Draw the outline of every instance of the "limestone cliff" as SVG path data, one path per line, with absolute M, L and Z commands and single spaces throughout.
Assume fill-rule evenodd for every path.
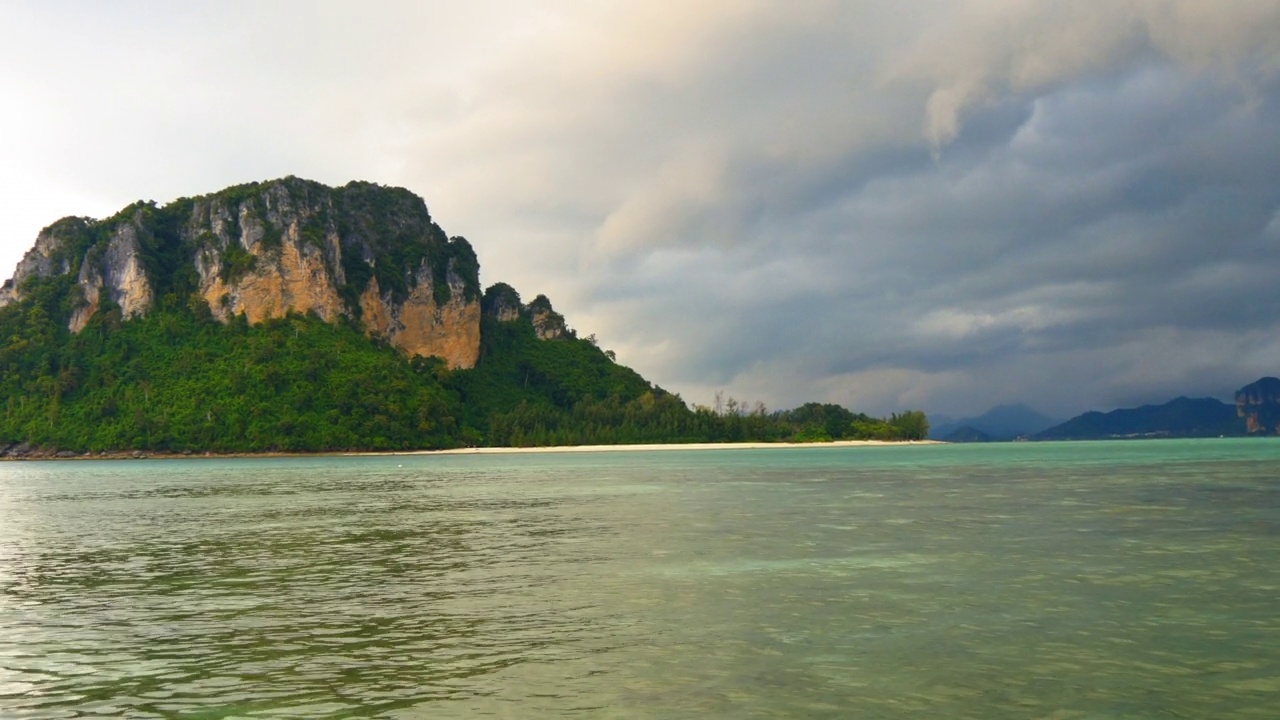
M 387 293 L 380 292 L 376 279 L 372 279 L 359 301 L 366 326 L 378 328 L 377 332 L 412 355 L 435 356 L 445 359 L 451 367 L 474 367 L 479 354 L 481 305 L 477 301 L 436 303 L 435 281 L 424 264 L 419 270 L 415 285 L 403 302 L 396 304 Z M 451 262 L 445 280 L 451 298 L 463 297 L 467 284 Z
M 0 288 L 0 307 L 22 298 L 27 283 L 34 279 L 74 275 L 77 302 L 68 324 L 72 332 L 80 332 L 104 298 L 120 307 L 124 317 L 136 317 L 150 309 L 155 299 L 152 286 L 140 262 L 139 225 L 134 219 L 124 220 L 105 230 L 86 218 L 65 218 L 41 232 L 34 245 L 19 263 L 12 278 Z
M 45 277 L 69 273 L 71 266 L 71 250 L 79 237 L 87 232 L 88 221 L 83 218 L 64 218 L 64 219 L 44 229 L 38 236 L 34 245 L 17 265 L 14 276 L 0 288 L 0 297 L 6 305 L 19 295 L 18 286 L 26 279 L 32 277 Z
M 439 356 L 453 367 L 474 367 L 479 353 L 481 311 L 477 259 L 466 239 L 448 237 L 432 220 L 423 201 L 406 190 L 357 182 L 337 189 L 293 177 L 234 187 L 212 195 L 181 199 L 162 207 L 140 202 L 103 221 L 68 217 L 43 230 L 0 293 L 0 307 L 22 298 L 33 281 L 72 279 L 75 306 L 67 327 L 78 333 L 102 307 L 117 306 L 125 318 L 147 313 L 161 297 L 201 297 L 214 317 L 225 323 L 242 314 L 250 324 L 295 313 L 313 313 L 329 322 L 345 318 L 362 322 L 369 335 L 382 337 L 411 356 Z
M 111 235 L 103 252 L 88 252 L 81 264 L 77 279 L 77 285 L 84 299 L 72 316 L 69 327 L 74 333 L 82 330 L 99 305 L 102 294 L 106 293 L 112 303 L 118 305 L 126 318 L 141 315 L 151 308 L 155 298 L 152 287 L 140 263 L 137 227 L 132 224 L 123 224 Z
M 0 308 L 22 298 L 24 285 L 29 279 L 51 277 L 68 274 L 72 268 L 72 257 L 83 236 L 87 235 L 90 220 L 84 218 L 70 217 L 61 220 L 39 232 L 34 245 L 17 265 L 14 275 L 0 286 Z
M 482 311 L 485 316 L 489 316 L 501 322 L 511 322 L 519 319 L 523 314 L 525 310 L 521 303 L 519 294 L 509 285 L 505 283 L 498 283 L 486 289 L 482 302 Z
M 511 322 L 526 318 L 530 321 L 538 338 L 542 340 L 556 340 L 576 337 L 576 333 L 567 326 L 564 316 L 554 310 L 548 298 L 541 294 L 528 304 L 521 304 L 520 296 L 512 287 L 504 283 L 498 283 L 486 290 L 482 302 L 482 311 L 485 316 L 491 317 L 500 322 Z
M 1237 416 L 1245 419 L 1247 433 L 1252 434 L 1280 435 L 1280 379 L 1273 377 L 1265 377 L 1240 389 L 1235 396 Z
M 572 331 L 568 328 L 564 316 L 554 310 L 548 298 L 544 295 L 538 295 L 526 308 L 538 337 L 544 340 L 552 340 L 573 336 Z

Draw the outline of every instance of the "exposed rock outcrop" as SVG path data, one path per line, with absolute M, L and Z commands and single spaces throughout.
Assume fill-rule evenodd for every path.
M 87 253 L 80 265 L 77 281 L 84 302 L 74 311 L 69 324 L 71 331 L 79 333 L 99 307 L 104 291 L 111 302 L 119 306 L 125 318 L 140 316 L 149 310 L 154 302 L 153 290 L 139 259 L 138 229 L 132 222 L 118 227 L 108 241 L 104 251 L 97 252 L 97 245 Z
M 548 298 L 544 295 L 538 295 L 529 304 L 522 304 L 519 294 L 510 286 L 504 283 L 497 283 L 486 290 L 482 303 L 483 316 L 494 318 L 500 322 L 512 322 L 527 318 L 531 324 L 537 337 L 542 340 L 556 340 L 576 337 L 576 333 L 567 326 L 564 316 L 554 310 Z
M 0 306 L 19 300 L 32 280 L 74 276 L 78 301 L 67 325 L 74 333 L 82 330 L 102 306 L 116 305 L 125 318 L 145 314 L 165 295 L 200 296 L 216 319 L 226 322 L 240 315 L 253 324 L 291 313 L 312 313 L 330 322 L 345 318 L 360 320 L 370 335 L 382 337 L 411 356 L 439 356 L 453 367 L 474 367 L 479 353 L 481 311 L 477 259 L 466 239 L 448 237 L 431 219 L 423 200 L 405 190 L 357 182 L 337 189 L 293 177 L 235 187 L 208 196 L 181 199 L 162 207 L 141 202 L 104 221 L 67 217 L 45 229 L 0 292 Z
M 498 283 L 486 289 L 482 302 L 482 311 L 485 316 L 492 317 L 501 322 L 511 322 L 519 319 L 525 311 L 518 293 L 509 285 L 505 283 Z
M 474 367 L 479 354 L 481 305 L 476 301 L 464 302 L 465 282 L 452 263 L 446 275 L 450 301 L 438 304 L 434 281 L 430 274 L 431 268 L 424 263 L 419 268 L 415 285 L 403 302 L 396 303 L 390 293 L 378 293 L 376 284 L 371 283 L 361 301 L 367 326 L 377 328 L 377 332 L 411 355 L 442 357 L 452 367 Z
M 539 339 L 548 340 L 560 339 L 570 336 L 570 331 L 567 326 L 564 316 L 554 311 L 548 298 L 540 294 L 524 308 L 531 318 L 536 333 Z
M 58 221 L 40 232 L 33 246 L 18 263 L 13 276 L 0 287 L 0 307 L 22 298 L 25 284 L 33 278 L 45 278 L 70 273 L 72 266 L 71 259 L 81 241 L 88 235 L 89 219 L 70 217 Z
M 1235 400 L 1237 415 L 1245 420 L 1246 430 L 1250 434 L 1280 435 L 1280 379 L 1273 377 L 1264 377 L 1242 388 L 1235 394 Z

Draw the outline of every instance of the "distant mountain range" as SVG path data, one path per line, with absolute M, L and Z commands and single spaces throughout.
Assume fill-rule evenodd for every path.
M 1032 436 L 1062 421 L 1046 416 L 1023 404 L 998 405 L 976 417 L 957 419 L 939 417 L 932 424 L 930 438 L 954 442 L 982 442 L 1008 440 Z
M 1113 410 L 1109 412 L 1090 411 L 1059 424 L 1024 405 L 1000 405 L 977 417 L 958 420 L 939 418 L 931 432 L 931 437 L 952 442 L 980 442 L 1017 439 L 1048 440 L 1073 440 L 1131 438 L 1244 436 L 1249 435 L 1280 435 L 1280 378 L 1265 377 L 1242 388 L 1236 393 L 1234 405 L 1212 398 L 1180 397 L 1163 404 Z
M 1180 397 L 1160 405 L 1147 405 L 1136 408 L 1120 409 L 1105 413 L 1096 411 L 1088 412 L 1036 434 L 1033 439 L 1049 440 L 1160 437 L 1214 437 L 1222 435 L 1238 436 L 1246 434 L 1244 421 L 1238 417 L 1235 406 L 1210 398 L 1197 398 Z

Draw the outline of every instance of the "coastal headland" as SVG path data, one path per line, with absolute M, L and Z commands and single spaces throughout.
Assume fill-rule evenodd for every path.
M 103 220 L 67 216 L 44 229 L 0 291 L 0 457 L 166 457 L 418 451 L 478 447 L 556 447 L 924 439 L 929 422 L 919 409 L 875 417 L 832 403 L 812 402 L 781 411 L 718 393 L 710 406 L 691 404 L 626 366 L 591 333 L 580 337 L 544 294 L 527 301 L 502 281 L 483 288 L 477 255 L 464 237 L 448 235 L 432 218 L 423 199 L 406 190 L 357 181 L 337 188 L 291 176 L 159 204 L 140 201 Z

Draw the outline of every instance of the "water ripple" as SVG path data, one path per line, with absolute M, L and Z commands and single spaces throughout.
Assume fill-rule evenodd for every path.
M 644 454 L 586 457 L 340 458 L 293 460 L 0 465 L 0 716 L 22 718 L 126 716 L 159 718 L 645 717 L 1266 717 L 1280 692 L 1280 564 L 1280 485 L 1272 478 L 1280 444 L 1216 442 L 1020 447 Z

